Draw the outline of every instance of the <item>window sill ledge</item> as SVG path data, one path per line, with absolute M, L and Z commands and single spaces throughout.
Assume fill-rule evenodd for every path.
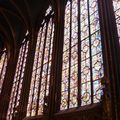
M 26 117 L 22 120 L 39 120 L 45 118 L 43 119 L 48 120 L 48 116 L 46 115 L 37 115 L 39 116 L 34 116 Z
M 84 106 L 83 106 L 79 108 L 72 108 L 68 110 L 60 111 L 59 112 L 54 115 L 56 116 L 61 116 L 68 115 L 72 114 L 83 113 L 87 111 L 95 111 L 103 109 L 102 108 L 102 104 L 100 103 L 95 103 L 95 104 Z

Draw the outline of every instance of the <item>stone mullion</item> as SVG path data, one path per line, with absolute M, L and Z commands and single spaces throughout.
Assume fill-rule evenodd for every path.
M 118 117 L 116 113 L 117 113 L 116 98 L 117 97 L 116 94 L 117 90 L 116 92 L 117 85 L 116 80 L 118 80 L 118 71 L 115 70 L 118 70 L 116 65 L 120 63 L 117 62 L 118 56 L 116 50 L 117 46 L 115 46 L 115 41 L 116 41 L 114 37 L 113 36 L 115 35 L 115 31 L 113 25 L 114 27 L 115 22 L 113 23 L 114 20 L 112 19 L 111 14 L 113 14 L 113 9 L 109 6 L 112 5 L 112 1 L 110 0 L 106 0 L 104 1 L 98 0 L 100 8 L 99 7 L 99 11 L 101 15 L 100 19 L 101 27 L 103 49 L 104 69 L 104 77 L 102 81 L 102 85 L 104 86 L 103 91 L 104 93 L 102 101 L 103 105 L 103 117 L 104 119 L 113 120 L 118 120 Z
M 54 49 L 57 48 L 58 48 L 56 44 L 56 41 L 55 42 L 56 36 L 56 32 L 54 35 L 53 42 L 54 40 L 53 45 L 52 59 L 51 70 L 50 79 L 49 92 L 50 90 L 49 95 L 50 100 L 49 103 L 49 113 L 48 111 L 49 116 L 49 120 L 54 120 L 52 119 L 54 112 L 55 104 L 53 102 L 55 101 L 54 97 L 55 99 L 55 83 L 54 85 L 55 80 L 55 76 L 54 76 L 56 72 L 55 68 L 56 68 L 55 62 L 56 60 L 56 53 L 55 55 L 56 51 L 59 51 Z M 56 24 L 55 27 L 56 29 Z M 55 46 L 56 45 L 56 48 Z
M 113 0 L 106 0 L 106 3 L 108 7 L 107 6 L 107 11 L 109 14 L 108 13 L 109 26 L 110 34 L 111 32 L 110 37 L 112 38 L 110 42 L 111 48 L 111 53 L 113 58 L 113 62 L 117 64 L 113 64 L 114 67 L 112 68 L 116 67 L 116 70 L 115 68 L 114 72 L 116 79 L 116 84 L 115 89 L 116 87 L 116 92 L 117 96 L 115 97 L 118 97 L 120 100 L 120 86 L 119 88 L 120 84 L 119 78 L 120 72 L 120 45 L 119 41 L 117 28 L 116 23 L 115 15 L 113 5 Z
M 64 26 L 64 15 L 63 2 L 60 10 L 61 11 L 56 14 L 55 15 L 54 21 L 55 27 L 53 43 L 52 64 L 50 83 L 50 96 L 49 113 L 49 120 L 54 120 L 54 116 L 57 111 L 58 109 L 59 111 L 61 94 L 60 92 L 61 86 L 61 80 L 62 64 L 62 56 L 63 42 L 64 30 L 63 32 Z M 63 17 L 58 17 L 59 15 Z
M 110 86 L 111 94 L 110 92 L 111 98 L 111 102 L 112 102 L 111 104 L 112 120 L 119 120 L 120 118 L 119 112 L 120 106 L 120 83 L 119 79 L 120 75 L 120 52 L 119 54 L 120 47 L 119 40 L 118 38 L 116 25 L 115 16 L 113 9 L 113 0 L 106 0 L 105 2 L 107 11 L 108 25 L 109 38 L 106 42 L 109 48 L 105 48 L 108 49 L 109 49 L 109 56 L 107 56 L 109 59 L 108 64 L 109 62 L 109 72 L 108 70 L 109 74 Z

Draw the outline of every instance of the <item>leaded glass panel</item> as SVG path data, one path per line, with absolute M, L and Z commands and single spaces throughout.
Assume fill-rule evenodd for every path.
M 71 0 L 73 1 L 68 1 L 65 7 L 64 30 L 64 38 L 63 51 L 62 70 L 61 91 L 61 99 L 60 110 L 63 110 L 76 107 L 79 106 L 78 103 L 81 103 L 80 106 L 84 106 L 90 104 L 99 102 L 101 99 L 102 90 L 101 89 L 101 78 L 104 76 L 102 50 L 101 38 L 100 25 L 99 16 L 98 5 L 98 1 L 96 0 Z M 78 22 L 80 22 L 80 33 L 78 33 L 79 28 L 78 26 Z M 81 74 L 79 73 L 77 72 L 81 70 Z M 78 77 L 79 75 L 80 74 L 80 78 Z M 80 98 L 77 97 L 80 95 Z M 79 16 L 80 20 L 78 18 Z M 77 83 L 80 82 L 79 84 Z
M 17 113 L 19 108 L 20 97 L 21 93 L 23 80 L 25 68 L 27 56 L 28 51 L 29 41 L 23 40 L 22 44 L 20 48 L 18 59 L 15 73 L 13 84 L 11 94 L 9 105 L 7 116 L 7 118 L 6 116 L 7 120 L 13 120 L 13 119 Z M 28 34 L 27 32 L 26 36 Z
M 113 4 L 115 15 L 117 28 L 119 40 L 119 44 L 120 42 L 120 0 L 113 0 Z
M 7 63 L 7 57 L 6 48 L 3 52 L 2 50 L 2 54 L 0 58 L 0 94 L 2 90 L 2 86 L 4 81 L 6 71 Z
M 36 46 L 34 61 L 32 75 L 30 90 L 28 103 L 27 110 L 27 115 L 25 116 L 32 116 L 41 115 L 45 113 L 45 108 L 48 107 L 49 90 L 50 80 L 51 66 L 53 43 L 54 31 L 54 27 L 52 11 L 51 5 L 47 10 L 45 16 L 45 17 L 42 23 L 39 31 L 38 34 Z M 48 16 L 50 16 L 49 18 L 48 20 Z

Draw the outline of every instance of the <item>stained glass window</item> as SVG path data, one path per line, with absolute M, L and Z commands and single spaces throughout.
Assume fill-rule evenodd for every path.
M 96 103 L 100 101 L 102 92 L 101 87 L 101 79 L 104 75 L 103 68 L 103 60 L 102 53 L 101 36 L 99 19 L 98 4 L 97 0 L 80 0 L 80 5 L 78 0 L 71 0 L 73 1 L 68 1 L 65 8 L 64 29 L 64 38 L 63 51 L 62 70 L 61 91 L 61 99 L 60 110 L 63 110 L 80 106 L 84 106 L 89 104 Z M 80 22 L 80 26 L 78 26 L 79 24 Z
M 22 85 L 24 74 L 25 69 L 26 61 L 28 50 L 29 41 L 26 41 L 26 39 L 24 39 L 20 48 L 18 59 L 17 63 L 16 70 L 13 83 L 11 95 L 9 105 L 7 116 L 7 118 L 8 120 L 12 120 L 14 118 L 18 111 L 19 106 L 19 102 L 21 93 Z M 27 32 L 26 37 L 28 34 Z
M 77 20 L 78 12 L 78 8 L 77 6 L 78 4 L 76 0 L 74 0 L 72 3 L 68 1 L 67 6 L 66 4 L 65 15 L 65 20 L 64 37 L 64 41 L 63 56 L 63 60 L 62 75 L 61 92 L 61 110 L 63 109 L 67 109 L 69 106 L 69 108 L 73 107 L 77 107 L 77 97 L 78 91 L 77 86 L 78 86 L 77 82 L 78 66 L 78 33 L 78 24 Z M 73 8 L 71 12 L 71 7 Z M 72 18 L 71 16 L 72 13 Z M 71 31 L 71 35 L 70 33 Z M 69 104 L 68 102 L 69 100 Z
M 2 54 L 0 60 L 0 94 L 2 90 L 2 87 L 5 75 L 6 71 L 7 61 L 7 57 L 6 48 L 3 52 L 2 50 Z
M 50 75 L 51 68 L 52 52 L 53 42 L 54 30 L 54 26 L 52 13 L 51 9 L 53 8 L 49 7 L 45 15 L 46 16 L 41 25 L 40 30 L 39 30 L 37 39 L 35 55 L 34 60 L 32 75 L 30 90 L 28 103 L 27 110 L 27 116 L 32 116 L 44 114 L 45 107 L 48 107 L 48 103 L 46 101 L 49 97 L 49 93 Z
M 113 0 L 113 4 L 115 15 L 117 28 L 119 40 L 119 44 L 120 42 L 120 0 Z

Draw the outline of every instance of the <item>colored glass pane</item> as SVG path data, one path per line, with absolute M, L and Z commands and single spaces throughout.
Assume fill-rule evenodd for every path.
M 120 0 L 113 0 L 113 4 L 115 15 L 117 28 L 119 40 L 119 44 L 120 42 Z
M 27 110 L 27 115 L 25 116 L 33 116 L 40 115 L 44 114 L 46 106 L 47 107 L 48 107 L 49 89 L 50 80 L 51 66 L 52 54 L 53 44 L 54 30 L 53 15 L 49 20 L 45 19 L 52 13 L 52 9 L 53 8 L 49 7 L 46 12 L 45 17 L 42 23 L 41 24 L 40 31 L 39 29 L 37 40 L 35 53 L 33 69 L 32 74 L 30 90 L 28 103 Z
M 23 42 L 20 48 L 18 59 L 17 63 L 16 70 L 13 83 L 11 94 L 9 105 L 7 116 L 7 119 L 12 120 L 15 116 L 17 113 L 19 108 L 20 98 L 22 87 L 22 85 L 24 74 L 26 62 L 28 50 L 29 41 L 27 41 L 23 40 Z
M 7 63 L 7 57 L 6 50 L 4 50 L 1 56 L 0 61 L 0 94 L 2 90 L 2 86 L 4 81 L 6 71 Z
M 60 110 L 63 110 L 76 107 L 78 106 L 78 102 L 82 104 L 79 106 L 84 106 L 92 103 L 96 103 L 100 101 L 102 92 L 101 87 L 101 78 L 104 76 L 102 50 L 101 39 L 100 26 L 98 9 L 98 5 L 97 0 L 84 0 L 80 1 L 80 4 L 78 4 L 78 0 L 71 0 L 73 1 L 68 1 L 65 7 L 64 34 L 63 55 L 62 66 L 62 70 L 61 91 L 61 99 Z M 78 28 L 78 23 L 80 20 L 80 33 L 78 33 L 79 27 Z M 78 80 L 78 71 L 81 71 L 80 77 Z M 80 43 L 78 40 L 78 36 L 80 36 Z M 78 51 L 80 47 L 80 54 Z M 80 11 L 80 14 L 78 14 L 78 11 Z M 80 95 L 80 98 L 78 98 L 78 95 Z M 82 55 L 79 57 L 77 56 Z M 80 91 L 80 93 L 77 92 Z M 79 10 L 77 9 L 80 8 Z M 77 83 L 80 82 L 79 84 Z

